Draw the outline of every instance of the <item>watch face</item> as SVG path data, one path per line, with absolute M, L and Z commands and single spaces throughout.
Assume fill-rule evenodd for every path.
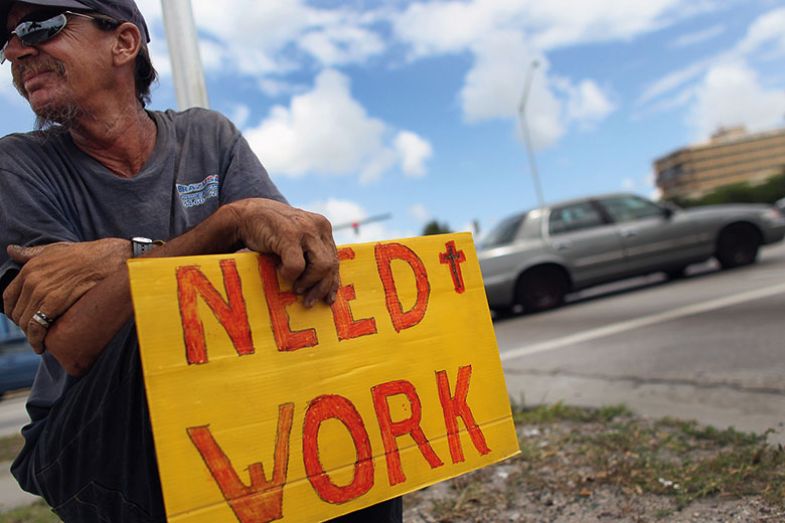
M 136 258 L 152 250 L 154 243 L 151 239 L 144 237 L 134 237 L 131 239 L 132 245 L 132 257 Z

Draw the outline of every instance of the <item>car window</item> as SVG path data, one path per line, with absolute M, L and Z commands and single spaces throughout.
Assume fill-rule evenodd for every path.
M 549 219 L 549 234 L 555 235 L 596 227 L 603 224 L 603 219 L 599 212 L 588 202 L 552 208 Z
M 605 208 L 613 220 L 617 222 L 628 222 L 653 217 L 659 217 L 663 216 L 663 209 L 648 200 L 632 196 L 628 197 L 617 197 L 604 199 L 600 202 Z
M 489 232 L 483 240 L 481 244 L 482 248 L 489 248 L 509 244 L 514 240 L 521 225 L 527 214 L 520 214 L 505 219 Z

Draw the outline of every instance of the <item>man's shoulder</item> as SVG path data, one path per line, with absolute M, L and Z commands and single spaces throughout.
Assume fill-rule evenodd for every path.
M 0 138 L 0 149 L 5 150 L 23 147 L 39 147 L 49 142 L 51 139 L 46 131 L 33 131 L 29 132 L 24 132 L 14 133 L 1 137 Z
M 227 128 L 232 130 L 236 130 L 233 124 L 225 116 L 218 112 L 213 110 L 201 108 L 190 108 L 183 111 L 168 110 L 164 111 L 150 111 L 156 119 L 163 120 L 175 126 L 175 128 L 188 128 L 196 126 L 201 127 Z
M 34 160 L 48 155 L 55 150 L 60 149 L 64 146 L 62 133 L 46 131 L 33 131 L 31 132 L 10 134 L 0 138 L 0 166 L 8 166 L 11 160 L 21 160 L 25 158 Z

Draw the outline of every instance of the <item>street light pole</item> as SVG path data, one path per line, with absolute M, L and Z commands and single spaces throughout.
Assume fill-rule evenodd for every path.
M 539 177 L 528 125 L 525 111 L 534 74 L 534 70 L 539 66 L 538 60 L 533 60 L 528 68 L 523 91 L 519 106 L 519 114 L 520 122 L 529 160 L 531 173 L 535 188 L 538 204 L 538 208 L 544 208 L 544 199 Z
M 179 110 L 183 110 L 192 107 L 202 107 L 207 108 L 209 104 L 198 44 L 198 38 L 192 11 L 190 0 L 161 0 L 164 21 L 172 66 L 172 70 Z

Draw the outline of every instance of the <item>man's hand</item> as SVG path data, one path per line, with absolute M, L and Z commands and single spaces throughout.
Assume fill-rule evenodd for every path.
M 320 299 L 329 304 L 333 303 L 340 284 L 337 251 L 332 235 L 332 229 L 328 220 L 320 215 L 301 210 L 276 201 L 264 199 L 246 199 L 228 205 L 236 215 L 237 239 L 243 246 L 260 253 L 273 253 L 281 259 L 279 270 L 283 278 L 291 282 L 296 293 L 304 296 L 303 302 L 306 307 L 310 307 Z
M 31 346 L 39 354 L 45 350 L 44 342 L 47 332 L 46 328 L 32 319 L 37 310 L 45 313 L 47 317 L 56 320 L 87 292 L 99 282 L 122 266 L 131 253 L 129 241 L 117 238 L 109 238 L 91 242 L 73 243 L 64 242 L 34 247 L 9 246 L 7 251 L 11 259 L 24 266 L 3 294 L 4 312 L 24 331 Z

